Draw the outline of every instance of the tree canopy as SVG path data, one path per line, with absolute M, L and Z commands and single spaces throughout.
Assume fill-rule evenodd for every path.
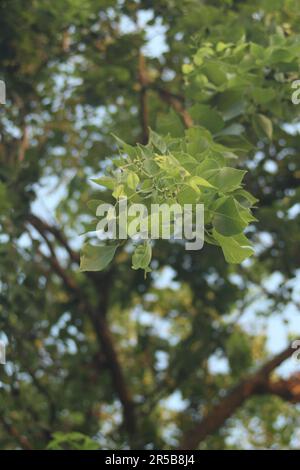
M 2 0 L 0 6 L 0 79 L 6 84 L 6 105 L 0 104 L 0 336 L 7 345 L 7 363 L 0 366 L 0 445 L 2 449 L 261 449 L 290 449 L 299 447 L 299 421 L 300 379 L 292 343 L 299 333 L 299 177 L 299 105 L 292 102 L 295 81 L 300 79 L 300 0 L 151 0 L 69 0 L 48 2 L 44 0 Z M 95 236 L 96 208 L 101 201 L 116 203 L 126 196 L 133 202 L 156 203 L 204 203 L 205 243 L 200 251 L 187 251 L 181 242 L 158 239 L 144 244 L 106 242 L 100 246 Z

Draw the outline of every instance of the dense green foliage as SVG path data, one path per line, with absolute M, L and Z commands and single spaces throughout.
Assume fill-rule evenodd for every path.
M 129 147 L 126 143 L 123 147 L 127 155 L 116 162 L 116 166 L 111 169 L 109 175 L 93 180 L 98 184 L 112 190 L 112 195 L 116 200 L 115 207 L 123 200 L 129 203 L 128 211 L 135 204 L 142 204 L 150 210 L 139 218 L 138 229 L 146 222 L 152 230 L 156 228 L 158 237 L 162 234 L 162 220 L 151 217 L 151 204 L 166 204 L 171 207 L 177 204 L 183 208 L 185 204 L 190 204 L 195 211 L 196 204 L 203 204 L 205 211 L 206 239 L 211 243 L 220 244 L 228 262 L 241 262 L 252 253 L 250 243 L 242 232 L 253 219 L 249 208 L 257 200 L 240 186 L 245 171 L 227 166 L 227 159 L 239 158 L 220 144 L 214 143 L 211 134 L 203 128 L 190 128 L 184 138 L 161 137 L 152 131 L 148 146 Z M 116 247 L 109 245 L 97 247 L 86 245 L 83 250 L 81 270 L 103 270 L 113 257 Z M 133 268 L 148 270 L 151 262 L 151 242 L 147 239 L 142 245 L 138 243 L 133 253 Z M 177 222 L 171 219 L 168 229 L 173 236 Z M 92 200 L 89 205 L 92 209 L 101 205 L 101 200 Z M 110 212 L 106 211 L 104 222 L 109 225 Z M 120 215 L 115 212 L 120 226 Z M 108 260 L 103 256 L 103 252 L 108 254 Z M 128 233 L 130 220 L 125 232 Z M 98 228 L 95 222 L 93 229 Z M 97 257 L 99 251 L 102 256 Z M 94 262 L 98 257 L 98 263 Z
M 0 336 L 8 341 L 6 366 L 0 366 L 0 448 L 5 449 L 28 448 L 173 448 L 230 388 L 288 342 L 288 334 L 298 333 L 295 317 L 299 304 L 299 211 L 300 143 L 297 127 L 300 107 L 291 102 L 293 80 L 299 79 L 300 25 L 300 2 L 296 0 L 151 0 L 63 0 L 2 0 L 0 4 L 0 79 L 6 81 L 7 103 L 0 106 Z M 98 200 L 115 203 L 124 195 L 138 202 L 205 202 L 206 243 L 201 251 L 186 251 L 182 243 L 159 239 L 133 249 L 131 243 L 97 246 L 93 231 Z M 292 448 L 298 446 L 299 410 L 279 397 L 263 393 L 248 400 L 212 433 L 207 434 L 198 445 L 203 449 L 252 448 Z M 80 271 L 78 252 L 83 251 Z
M 146 207 L 156 203 L 179 204 L 205 204 L 205 241 L 221 246 L 226 260 L 232 263 L 239 263 L 253 253 L 249 242 L 243 233 L 248 224 L 254 220 L 249 209 L 257 201 L 252 195 L 240 187 L 245 171 L 230 167 L 231 160 L 256 148 L 258 139 L 273 140 L 273 123 L 278 126 L 280 120 L 289 119 L 287 111 L 291 106 L 291 84 L 297 75 L 299 68 L 300 43 L 298 38 L 286 39 L 283 35 L 275 34 L 270 39 L 269 48 L 253 42 L 247 43 L 243 37 L 236 43 L 204 42 L 194 55 L 192 63 L 183 64 L 183 73 L 188 76 L 187 98 L 192 98 L 188 111 L 192 119 L 191 128 L 185 133 L 179 117 L 173 112 L 157 120 L 157 130 L 167 133 L 165 139 L 152 131 L 147 146 L 132 147 L 121 142 L 121 148 L 126 155 L 115 160 L 115 168 L 111 168 L 108 175 L 93 181 L 111 190 L 117 206 L 120 200 L 127 199 L 131 205 L 143 203 Z M 83 250 L 83 270 L 103 270 L 111 260 L 112 247 L 102 245 L 99 249 L 102 254 L 107 249 L 109 261 L 101 256 L 95 264 L 97 249 L 88 245 Z M 149 240 L 142 246 L 137 244 L 133 256 L 133 267 L 149 270 L 151 259 L 151 246 Z M 91 208 L 95 209 L 102 201 L 92 201 Z M 106 218 L 108 226 L 110 216 L 108 212 Z M 141 217 L 140 226 L 146 221 Z M 96 230 L 97 222 L 92 229 Z M 199 125 L 194 127 L 193 122 Z

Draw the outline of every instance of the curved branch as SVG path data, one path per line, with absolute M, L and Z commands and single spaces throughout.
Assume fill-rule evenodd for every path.
M 145 59 L 144 55 L 141 53 L 139 54 L 138 75 L 140 86 L 140 117 L 142 128 L 142 133 L 141 144 L 147 144 L 149 137 L 149 115 L 147 95 L 147 87 L 148 81 L 146 65 Z
M 41 234 L 47 232 L 51 233 L 55 238 L 65 249 L 69 255 L 73 263 L 79 264 L 80 260 L 79 256 L 69 245 L 63 233 L 58 227 L 52 226 L 47 223 L 35 215 L 30 213 L 27 217 L 28 222 L 37 230 L 41 233 Z
M 132 436 L 135 432 L 136 427 L 135 410 L 134 402 L 128 389 L 122 369 L 105 316 L 105 308 L 101 305 L 97 308 L 93 307 L 83 293 L 80 286 L 73 277 L 67 275 L 64 269 L 58 261 L 53 247 L 46 234 L 51 233 L 65 248 L 69 254 L 71 259 L 78 264 L 80 260 L 79 255 L 70 248 L 63 234 L 58 228 L 50 226 L 32 213 L 28 218 L 29 223 L 39 232 L 46 242 L 50 251 L 49 263 L 62 280 L 65 286 L 80 302 L 83 310 L 87 313 L 94 327 L 100 346 L 107 361 L 107 365 L 110 370 L 113 383 L 117 394 L 123 407 L 124 421 L 129 434 Z M 87 277 L 92 278 L 99 292 L 99 280 L 95 273 L 86 273 Z
M 7 433 L 13 437 L 20 445 L 22 449 L 27 450 L 33 450 L 33 446 L 25 436 L 19 433 L 19 432 L 14 425 L 13 425 L 2 416 L 0 420 L 3 426 Z
M 248 398 L 257 394 L 264 394 L 273 393 L 289 401 L 300 400 L 300 378 L 296 379 L 297 386 L 295 386 L 295 379 L 286 381 L 282 380 L 274 383 L 270 382 L 270 373 L 284 361 L 290 357 L 295 350 L 289 346 L 244 380 L 228 393 L 196 426 L 184 433 L 180 447 L 180 449 L 189 450 L 196 449 L 201 441 L 211 434 L 218 430 Z
M 181 117 L 183 121 L 186 128 L 190 128 L 194 125 L 193 120 L 191 116 L 185 108 L 184 103 L 184 102 L 181 97 L 174 94 L 162 88 L 158 87 L 153 87 L 159 94 L 161 98 L 175 110 Z

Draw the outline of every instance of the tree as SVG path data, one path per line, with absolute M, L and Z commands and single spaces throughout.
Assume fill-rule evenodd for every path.
M 295 0 L 269 1 L 130 1 L 94 0 L 55 2 L 20 0 L 1 2 L 0 29 L 1 79 L 5 80 L 7 96 L 6 107 L 1 105 L 0 182 L 1 329 L 8 339 L 7 364 L 1 370 L 1 397 L 0 442 L 3 449 L 60 447 L 103 448 L 293 448 L 300 415 L 291 403 L 299 403 L 299 375 L 292 372 L 282 378 L 275 370 L 295 352 L 288 342 L 281 352 L 272 356 L 267 347 L 267 335 L 262 326 L 255 331 L 243 319 L 251 314 L 254 322 L 271 321 L 276 316 L 284 321 L 292 308 L 298 309 L 296 287 L 298 266 L 299 140 L 294 127 L 300 109 L 291 102 L 293 80 L 299 79 L 299 9 Z M 152 274 L 133 269 L 129 245 L 118 248 L 111 263 L 101 271 L 79 270 L 80 250 L 94 221 L 94 200 L 118 198 L 125 187 L 134 191 L 141 174 L 132 167 L 125 180 L 103 190 L 88 180 L 101 177 L 122 150 L 119 164 L 124 167 L 125 155 L 150 150 L 153 162 L 168 174 L 177 164 L 187 171 L 189 192 L 221 199 L 216 207 L 205 201 L 211 213 L 203 250 L 187 252 L 182 244 L 159 240 L 153 244 Z M 162 33 L 158 52 L 148 38 L 158 31 Z M 98 253 L 83 247 L 84 258 L 94 263 Z M 142 264 L 138 258 L 135 267 L 147 268 L 150 263 Z M 251 252 L 250 241 L 256 254 L 241 264 Z M 254 205 L 255 223 L 248 209 Z M 215 369 L 221 359 L 225 365 L 221 370 Z M 124 142 L 118 145 L 112 133 Z

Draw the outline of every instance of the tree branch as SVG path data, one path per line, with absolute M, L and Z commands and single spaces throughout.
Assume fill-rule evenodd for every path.
M 278 396 L 284 400 L 294 404 L 300 402 L 300 374 L 296 373 L 287 379 L 282 379 L 275 382 L 270 381 L 260 387 L 262 389 L 258 389 L 256 393 L 259 394 L 270 394 Z
M 40 219 L 36 216 L 31 214 L 27 219 L 31 224 L 41 235 L 45 239 L 51 254 L 49 261 L 54 270 L 60 277 L 68 290 L 72 292 L 82 305 L 82 310 L 87 313 L 94 328 L 102 350 L 107 362 L 107 365 L 110 370 L 113 383 L 118 396 L 123 407 L 124 421 L 129 435 L 133 435 L 136 429 L 135 408 L 131 395 L 127 387 L 120 362 L 116 351 L 114 347 L 113 341 L 104 313 L 103 306 L 99 305 L 98 309 L 94 308 L 83 294 L 81 288 L 73 278 L 67 275 L 57 260 L 54 249 L 45 232 L 52 233 L 56 238 L 65 248 L 74 262 L 79 264 L 80 256 L 70 248 L 64 236 L 57 227 L 52 227 Z M 93 277 L 99 292 L 99 280 Z M 87 277 L 91 277 L 92 273 L 86 273 Z
M 52 234 L 55 238 L 65 249 L 68 253 L 71 259 L 74 263 L 79 264 L 80 260 L 78 253 L 71 249 L 64 235 L 61 230 L 57 227 L 49 225 L 34 214 L 29 214 L 27 218 L 28 222 L 37 230 L 42 234 L 43 233 L 48 232 Z
M 2 416 L 0 419 L 3 426 L 7 433 L 17 440 L 17 441 L 20 445 L 22 449 L 27 450 L 33 450 L 33 447 L 27 438 L 21 434 L 19 432 L 17 429 Z
M 295 384 L 295 379 L 286 381 L 282 380 L 274 383 L 270 382 L 270 373 L 284 361 L 290 357 L 295 350 L 289 346 L 244 380 L 228 393 L 196 426 L 184 433 L 180 447 L 180 449 L 189 450 L 196 449 L 201 441 L 203 441 L 206 437 L 219 429 L 247 399 L 256 394 L 264 394 L 273 393 L 289 401 L 298 400 L 300 397 L 300 378 L 298 377 Z
M 162 88 L 156 86 L 152 87 L 157 91 L 162 99 L 168 104 L 181 116 L 183 121 L 186 128 L 189 128 L 193 126 L 193 119 L 185 108 L 183 99 L 179 96 L 172 93 Z
M 147 144 L 149 137 L 149 115 L 147 96 L 147 89 L 148 79 L 145 59 L 144 55 L 141 53 L 139 54 L 138 75 L 140 86 L 140 116 L 142 128 L 142 135 L 141 144 Z

